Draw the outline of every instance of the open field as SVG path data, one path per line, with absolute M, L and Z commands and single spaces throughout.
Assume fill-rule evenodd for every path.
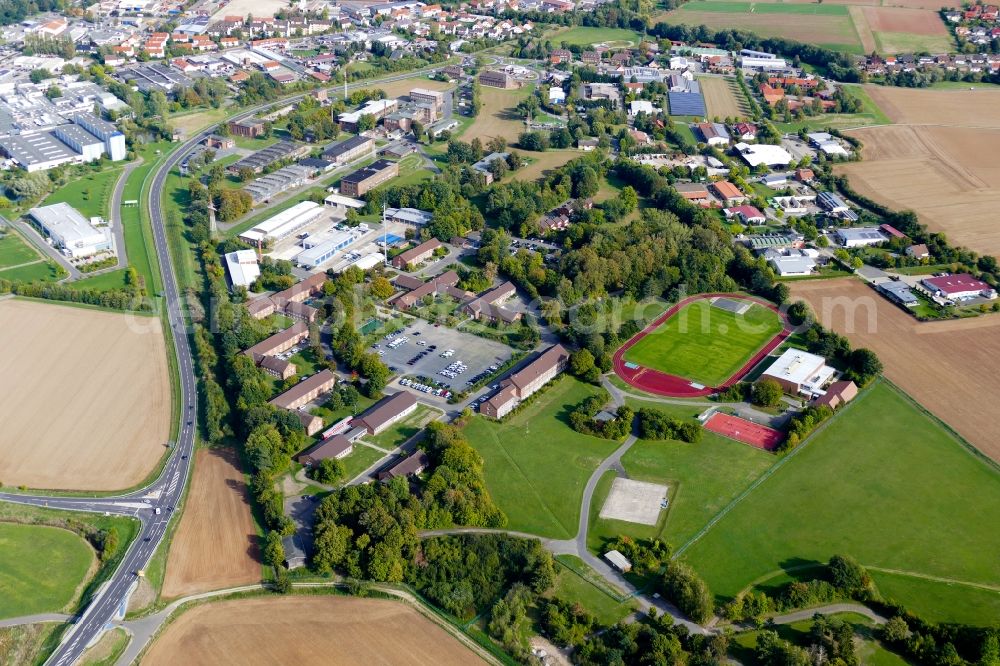
M 365 436 L 366 440 L 382 448 L 391 449 L 404 443 L 419 432 L 429 422 L 440 416 L 440 411 L 423 404 L 418 404 L 415 410 L 410 414 L 395 423 L 384 431 L 376 435 Z
M 257 544 L 258 538 L 251 514 L 247 489 L 234 452 L 229 449 L 201 449 L 196 454 L 193 479 L 182 517 L 170 549 L 162 591 L 162 597 L 169 598 L 260 581 L 261 575 Z
M 190 113 L 179 114 L 168 118 L 170 126 L 182 132 L 184 136 L 188 137 L 192 136 L 198 131 L 210 125 L 218 123 L 228 115 L 229 111 L 223 108 L 216 109 L 208 109 Z
M 329 596 L 273 596 L 205 604 L 185 612 L 151 646 L 142 663 L 151 666 L 184 663 L 191 666 L 237 663 L 249 666 L 282 663 L 308 665 L 390 664 L 401 663 L 432 666 L 462 665 L 480 662 L 476 655 L 441 628 L 412 607 L 396 601 Z
M 0 479 L 7 484 L 49 489 L 110 490 L 131 487 L 146 478 L 161 457 L 170 431 L 170 385 L 160 320 L 77 307 L 10 299 L 0 302 L 0 347 L 9 350 L 0 363 L 0 422 L 4 423 L 0 431 Z
M 885 375 L 983 452 L 1000 462 L 1000 447 L 994 410 L 995 396 L 1000 395 L 1000 374 L 997 370 L 997 359 L 1000 355 L 1000 319 L 993 316 L 970 319 L 920 323 L 853 277 L 827 281 L 797 282 L 790 285 L 793 299 L 808 301 L 823 325 L 847 336 L 854 346 L 868 347 L 876 352 L 885 365 Z
M 880 593 L 887 599 L 909 598 L 908 608 L 924 619 L 934 622 L 955 622 L 976 626 L 995 626 L 995 619 L 1000 617 L 1000 590 L 995 591 L 955 584 L 947 584 L 894 574 L 890 574 L 876 571 L 871 574 Z
M 410 78 L 387 82 L 380 82 L 374 81 L 370 83 L 354 82 L 361 85 L 365 89 L 379 89 L 383 90 L 388 98 L 393 98 L 408 95 L 409 91 L 414 88 L 421 88 L 438 91 L 443 90 L 449 90 L 454 88 L 454 83 L 440 81 L 429 79 L 427 74 L 417 74 Z
M 521 100 L 531 93 L 533 86 L 529 84 L 517 89 L 506 90 L 495 88 L 481 87 L 482 107 L 473 122 L 462 135 L 464 139 L 471 140 L 472 137 L 479 137 L 485 144 L 489 138 L 501 136 L 511 144 L 515 143 L 519 135 L 525 128 L 524 118 L 520 117 L 514 109 Z
M 549 36 L 553 44 L 562 44 L 584 46 L 588 46 L 601 43 L 607 44 L 611 47 L 619 46 L 624 47 L 637 46 L 642 39 L 642 35 L 633 31 L 619 28 L 577 26 L 567 30 L 554 33 Z
M 919 0 L 881 3 L 877 0 L 838 0 L 822 3 L 783 0 L 771 2 L 737 2 L 726 0 L 694 0 L 673 11 L 658 15 L 654 20 L 693 26 L 704 24 L 713 29 L 742 29 L 767 37 L 783 37 L 855 54 L 869 53 L 877 49 L 881 53 L 892 53 L 922 51 L 946 52 L 954 49 L 953 41 L 938 13 L 940 6 L 930 6 L 926 0 Z
M 272 17 L 277 11 L 287 8 L 287 4 L 282 0 L 233 0 L 221 7 L 212 17 L 213 21 L 221 20 L 224 16 L 243 16 L 252 15 L 262 17 Z
M 734 79 L 718 77 L 704 77 L 698 79 L 706 104 L 707 111 L 710 117 L 743 119 L 747 117 L 747 104 Z
M 1000 586 L 1000 574 L 994 557 L 1000 545 L 999 531 L 982 528 L 1000 522 L 1000 475 L 995 468 L 970 453 L 950 433 L 889 384 L 882 382 L 858 397 L 788 461 L 737 504 L 684 553 L 720 598 L 729 598 L 760 577 L 824 563 L 834 554 L 850 554 L 864 565 L 989 586 Z M 903 604 L 934 605 L 935 585 L 899 586 L 894 594 Z
M 509 529 L 556 538 L 569 538 L 576 533 L 583 490 L 590 475 L 600 462 L 617 447 L 619 443 L 574 432 L 568 425 L 568 415 L 574 407 L 596 391 L 594 387 L 566 377 L 550 387 L 527 407 L 504 423 L 499 423 L 477 416 L 464 429 L 470 444 L 483 456 L 487 487 L 496 503 L 507 515 Z
M 42 205 L 49 205 L 61 202 L 65 202 L 74 207 L 87 218 L 97 216 L 107 219 L 109 215 L 109 204 L 111 195 L 115 185 L 122 172 L 121 168 L 111 168 L 100 171 L 88 171 L 85 176 L 72 180 L 58 189 L 44 200 Z
M 582 152 L 575 150 L 560 150 L 553 149 L 543 152 L 519 152 L 524 156 L 531 160 L 531 163 L 510 174 L 509 180 L 529 181 L 538 180 L 550 172 L 563 166 L 573 159 L 582 156 Z
M 129 633 L 120 626 L 105 632 L 98 642 L 89 648 L 83 655 L 80 662 L 82 666 L 113 666 L 124 651 L 131 638 Z
M 602 577 L 578 557 L 571 555 L 559 555 L 555 557 L 556 564 L 556 579 L 551 593 L 563 599 L 571 599 L 596 617 L 601 624 L 607 626 L 612 625 L 622 620 L 637 609 L 635 600 L 619 601 L 618 595 Z
M 76 598 L 96 560 L 94 551 L 82 538 L 70 531 L 54 527 L 0 522 L 0 581 L 0 619 L 63 610 Z
M 702 299 L 687 304 L 652 332 L 639 340 L 623 354 L 626 361 L 666 373 L 690 379 L 706 386 L 720 386 L 747 362 L 751 355 L 781 331 L 782 325 L 778 315 L 765 307 L 754 305 L 745 313 L 740 315 L 716 307 L 708 300 Z
M 1000 170 L 994 157 L 1000 149 L 1000 90 L 911 90 L 866 86 L 865 90 L 896 125 L 858 129 L 850 132 L 864 143 L 863 161 L 837 167 L 837 172 L 848 176 L 853 187 L 863 194 L 893 208 L 914 210 L 931 230 L 946 233 L 950 241 L 982 253 L 1000 254 L 1000 225 L 996 224 L 994 212 L 1000 203 Z
M 0 235 L 0 270 L 23 264 L 40 260 L 42 258 L 38 252 L 31 246 L 14 230 L 10 229 Z
M 54 650 L 63 631 L 68 625 L 56 623 L 35 623 L 37 624 L 21 625 L 0 628 L 0 666 L 23 666 L 27 664 L 42 664 L 48 656 Z

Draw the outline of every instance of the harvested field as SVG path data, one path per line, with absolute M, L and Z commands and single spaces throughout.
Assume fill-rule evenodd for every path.
M 926 124 L 952 126 L 1000 128 L 1000 90 L 995 89 L 957 90 L 931 90 L 870 85 L 864 87 L 874 101 L 896 124 Z
M 745 99 L 741 102 L 742 94 L 733 79 L 717 77 L 698 78 L 703 94 L 705 98 L 708 114 L 712 117 L 729 118 L 746 118 Z
M 1000 129 L 974 129 L 963 127 L 894 125 L 859 129 L 850 132 L 864 142 L 863 161 L 837 167 L 837 172 L 848 176 L 853 187 L 862 194 L 893 208 L 914 210 L 931 230 L 945 233 L 951 242 L 983 253 L 1000 254 L 1000 227 L 995 212 L 1000 203 L 1000 167 L 995 158 L 1000 150 Z
M 164 452 L 169 432 L 171 398 L 165 348 L 160 319 L 8 298 L 0 303 L 0 347 L 8 351 L 0 362 L 0 424 L 0 479 L 7 484 L 49 489 L 114 490 L 136 485 L 148 476 Z
M 169 598 L 256 582 L 261 579 L 261 566 L 258 560 L 258 537 L 252 519 L 246 485 L 235 454 L 231 449 L 203 449 L 196 452 L 193 480 L 182 518 L 170 548 L 161 596 Z
M 291 596 L 247 599 L 205 604 L 188 611 L 167 628 L 149 649 L 142 663 L 151 666 L 184 663 L 190 666 L 230 663 L 247 666 L 285 663 L 301 665 L 408 664 L 433 666 L 462 665 L 480 662 L 477 655 L 415 609 L 403 603 L 389 600 L 326 596 Z
M 513 109 L 532 90 L 532 86 L 526 86 L 519 89 L 506 90 L 495 88 L 481 87 L 482 107 L 479 113 L 473 122 L 463 134 L 463 139 L 470 140 L 474 137 L 478 137 L 485 143 L 490 138 L 502 136 L 510 143 L 514 143 L 525 127 L 524 120 Z
M 878 32 L 885 32 L 908 33 L 927 36 L 948 36 L 947 30 L 936 11 L 920 9 L 893 7 L 867 6 L 862 10 L 873 31 Z
M 866 347 L 875 351 L 883 362 L 886 376 L 979 449 L 995 460 L 1000 461 L 1000 442 L 996 437 L 997 427 L 993 406 L 1000 391 L 1000 318 L 994 317 L 923 323 L 918 322 L 853 277 L 819 281 L 803 281 L 790 283 L 793 298 L 808 301 L 823 325 L 847 336 L 854 346 Z

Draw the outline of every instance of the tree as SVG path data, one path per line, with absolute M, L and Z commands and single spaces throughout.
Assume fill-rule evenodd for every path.
M 882 372 L 883 366 L 876 354 L 872 350 L 865 348 L 857 348 L 852 351 L 848 360 L 849 372 L 853 379 L 858 383 L 862 385 L 867 383 Z
M 595 360 L 593 355 L 588 349 L 584 348 L 573 352 L 570 356 L 569 365 L 570 372 L 577 377 L 582 377 L 590 373 L 595 366 Z
M 255 171 L 250 167 L 245 166 L 239 168 L 238 173 L 238 177 L 241 182 L 248 182 L 252 180 L 256 177 Z
M 281 534 L 274 530 L 270 530 L 265 537 L 265 543 L 263 551 L 263 559 L 265 564 L 276 568 L 283 567 L 285 560 L 285 553 L 283 544 Z
M 417 120 L 412 120 L 410 129 L 412 133 L 415 140 L 419 142 L 424 133 L 424 128 L 422 123 Z
M 683 612 L 696 622 L 703 623 L 711 617 L 714 609 L 713 598 L 706 583 L 699 577 L 691 567 L 677 560 L 671 560 L 667 562 L 662 581 L 663 595 L 670 600 Z
M 775 380 L 771 378 L 764 378 L 754 383 L 751 392 L 751 402 L 756 405 L 767 407 L 773 407 L 779 404 L 783 394 L 783 390 L 780 384 Z
M 364 114 L 358 119 L 356 127 L 359 134 L 368 131 L 372 130 L 376 127 L 377 121 L 376 117 L 371 114 Z
M 53 73 L 47 69 L 41 68 L 30 71 L 29 78 L 32 83 L 38 84 L 47 79 L 55 77 Z
M 832 584 L 839 589 L 852 594 L 866 589 L 870 584 L 870 578 L 866 570 L 855 560 L 849 556 L 833 555 L 828 564 L 828 570 Z
M 900 616 L 895 616 L 886 622 L 881 631 L 881 636 L 884 641 L 891 643 L 897 643 L 905 640 L 909 634 L 909 628 L 905 620 Z
M 329 485 L 335 484 L 342 480 L 346 475 L 346 467 L 342 461 L 334 458 L 327 458 L 320 461 L 319 465 L 311 470 L 312 478 L 321 483 Z
M 384 301 L 391 297 L 395 293 L 395 289 L 389 281 L 388 279 L 382 276 L 375 277 L 369 286 L 370 293 L 375 298 Z

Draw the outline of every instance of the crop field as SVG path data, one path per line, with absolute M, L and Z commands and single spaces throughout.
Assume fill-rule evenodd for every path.
M 516 113 L 515 108 L 519 102 L 532 92 L 533 86 L 529 84 L 517 89 L 504 90 L 496 88 L 481 87 L 482 107 L 473 122 L 462 135 L 464 139 L 469 140 L 473 137 L 478 137 L 485 143 L 491 138 L 501 136 L 512 144 L 525 129 L 524 119 Z
M 0 424 L 0 451 L 0 478 L 6 484 L 50 489 L 109 490 L 131 487 L 146 478 L 164 452 L 170 429 L 171 395 L 165 348 L 160 319 L 8 298 L 0 303 L 0 348 L 8 350 L 0 364 Z
M 966 587 L 978 594 L 983 587 L 1000 589 L 1000 572 L 994 556 L 1000 546 L 1000 532 L 982 527 L 1000 522 L 1000 475 L 994 467 L 965 449 L 950 432 L 889 384 L 883 381 L 858 397 L 792 457 L 737 504 L 684 553 L 719 597 L 728 599 L 753 582 L 822 564 L 835 554 L 849 554 L 865 565 L 932 579 L 939 585 L 898 586 L 893 596 L 906 605 L 935 605 L 935 589 L 950 582 L 949 590 Z
M 790 284 L 793 299 L 808 302 L 823 325 L 847 336 L 853 345 L 874 349 L 884 365 L 886 376 L 984 453 L 1000 463 L 1000 443 L 996 437 L 997 425 L 993 408 L 995 396 L 1000 395 L 1000 377 L 996 371 L 996 360 L 1000 354 L 1000 320 L 992 316 L 969 319 L 920 323 L 853 277 L 835 280 L 795 282 Z
M 251 513 L 247 489 L 234 452 L 228 449 L 201 449 L 196 454 L 193 479 L 183 515 L 170 548 L 162 591 L 162 597 L 169 598 L 260 581 L 261 567 L 258 561 L 258 539 Z
M 615 442 L 577 433 L 568 426 L 568 413 L 587 397 L 595 393 L 596 388 L 567 377 L 549 388 L 526 408 L 501 424 L 478 416 L 470 420 L 464 431 L 470 443 L 483 456 L 486 483 L 493 499 L 508 516 L 508 529 L 557 538 L 569 538 L 576 533 L 583 490 L 591 474 L 598 464 L 619 445 Z
M 726 0 L 694 0 L 655 18 L 659 21 L 694 26 L 703 24 L 713 29 L 743 29 L 765 37 L 783 37 L 855 54 L 869 53 L 877 49 L 883 53 L 925 51 L 934 52 L 954 50 L 953 41 L 938 14 L 939 6 L 925 6 L 925 0 L 919 0 L 882 3 L 875 0 L 843 0 L 820 3 L 800 1 L 786 1 L 742 2 Z
M 754 353 L 781 331 L 782 325 L 778 315 L 764 307 L 755 304 L 744 314 L 740 315 L 720 309 L 704 299 L 687 304 L 652 332 L 639 340 L 623 354 L 626 361 L 666 373 L 690 379 L 706 386 L 719 386 L 736 373 Z
M 40 525 L 25 525 L 0 522 L 0 580 L 0 619 L 63 610 L 75 599 L 96 560 L 94 551 L 83 539 L 68 530 Z
M 236 663 L 249 666 L 285 663 L 303 665 L 328 666 L 362 664 L 411 664 L 415 666 L 455 666 L 478 663 L 478 657 L 450 634 L 412 607 L 396 601 L 335 596 L 273 596 L 204 604 L 185 612 L 162 633 L 151 646 L 143 661 L 147 666 L 170 665 L 182 662 L 191 666 Z
M 672 440 L 636 442 L 622 458 L 622 464 L 630 479 L 664 484 L 668 486 L 669 508 L 662 512 L 659 524 L 651 527 L 601 518 L 597 516 L 610 483 L 602 478 L 594 497 L 588 545 L 596 552 L 607 540 L 625 533 L 636 538 L 660 538 L 676 547 L 689 539 L 732 499 L 745 489 L 776 461 L 772 455 L 705 430 L 701 442 L 692 444 Z M 627 404 L 634 409 L 648 407 L 662 411 L 675 418 L 694 419 L 706 406 L 684 406 L 629 399 Z
M 734 79 L 718 77 L 706 77 L 697 79 L 706 102 L 707 111 L 710 117 L 745 119 L 749 115 L 746 100 Z
M 1000 149 L 1000 90 L 911 90 L 866 86 L 865 90 L 896 125 L 853 130 L 851 134 L 863 142 L 863 161 L 837 167 L 837 172 L 848 176 L 853 187 L 862 194 L 893 208 L 914 210 L 931 230 L 946 233 L 950 241 L 982 253 L 1000 254 L 1000 225 L 996 224 L 995 211 L 1000 202 L 1000 169 L 994 157 Z

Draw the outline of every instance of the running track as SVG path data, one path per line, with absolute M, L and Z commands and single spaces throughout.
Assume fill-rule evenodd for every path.
M 737 294 L 721 293 L 708 293 L 687 297 L 677 303 L 620 347 L 613 357 L 613 367 L 616 374 L 624 381 L 634 387 L 646 392 L 668 397 L 683 398 L 695 398 L 709 396 L 736 383 L 763 359 L 782 343 L 791 333 L 791 327 L 786 315 L 771 303 L 754 297 Z M 692 302 L 716 297 L 748 301 L 767 307 L 779 315 L 783 324 L 783 329 L 748 360 L 746 364 L 735 373 L 719 387 L 704 387 L 700 389 L 693 387 L 689 379 L 644 367 L 632 369 L 625 367 L 624 354 L 641 339 L 651 333 L 682 308 Z

